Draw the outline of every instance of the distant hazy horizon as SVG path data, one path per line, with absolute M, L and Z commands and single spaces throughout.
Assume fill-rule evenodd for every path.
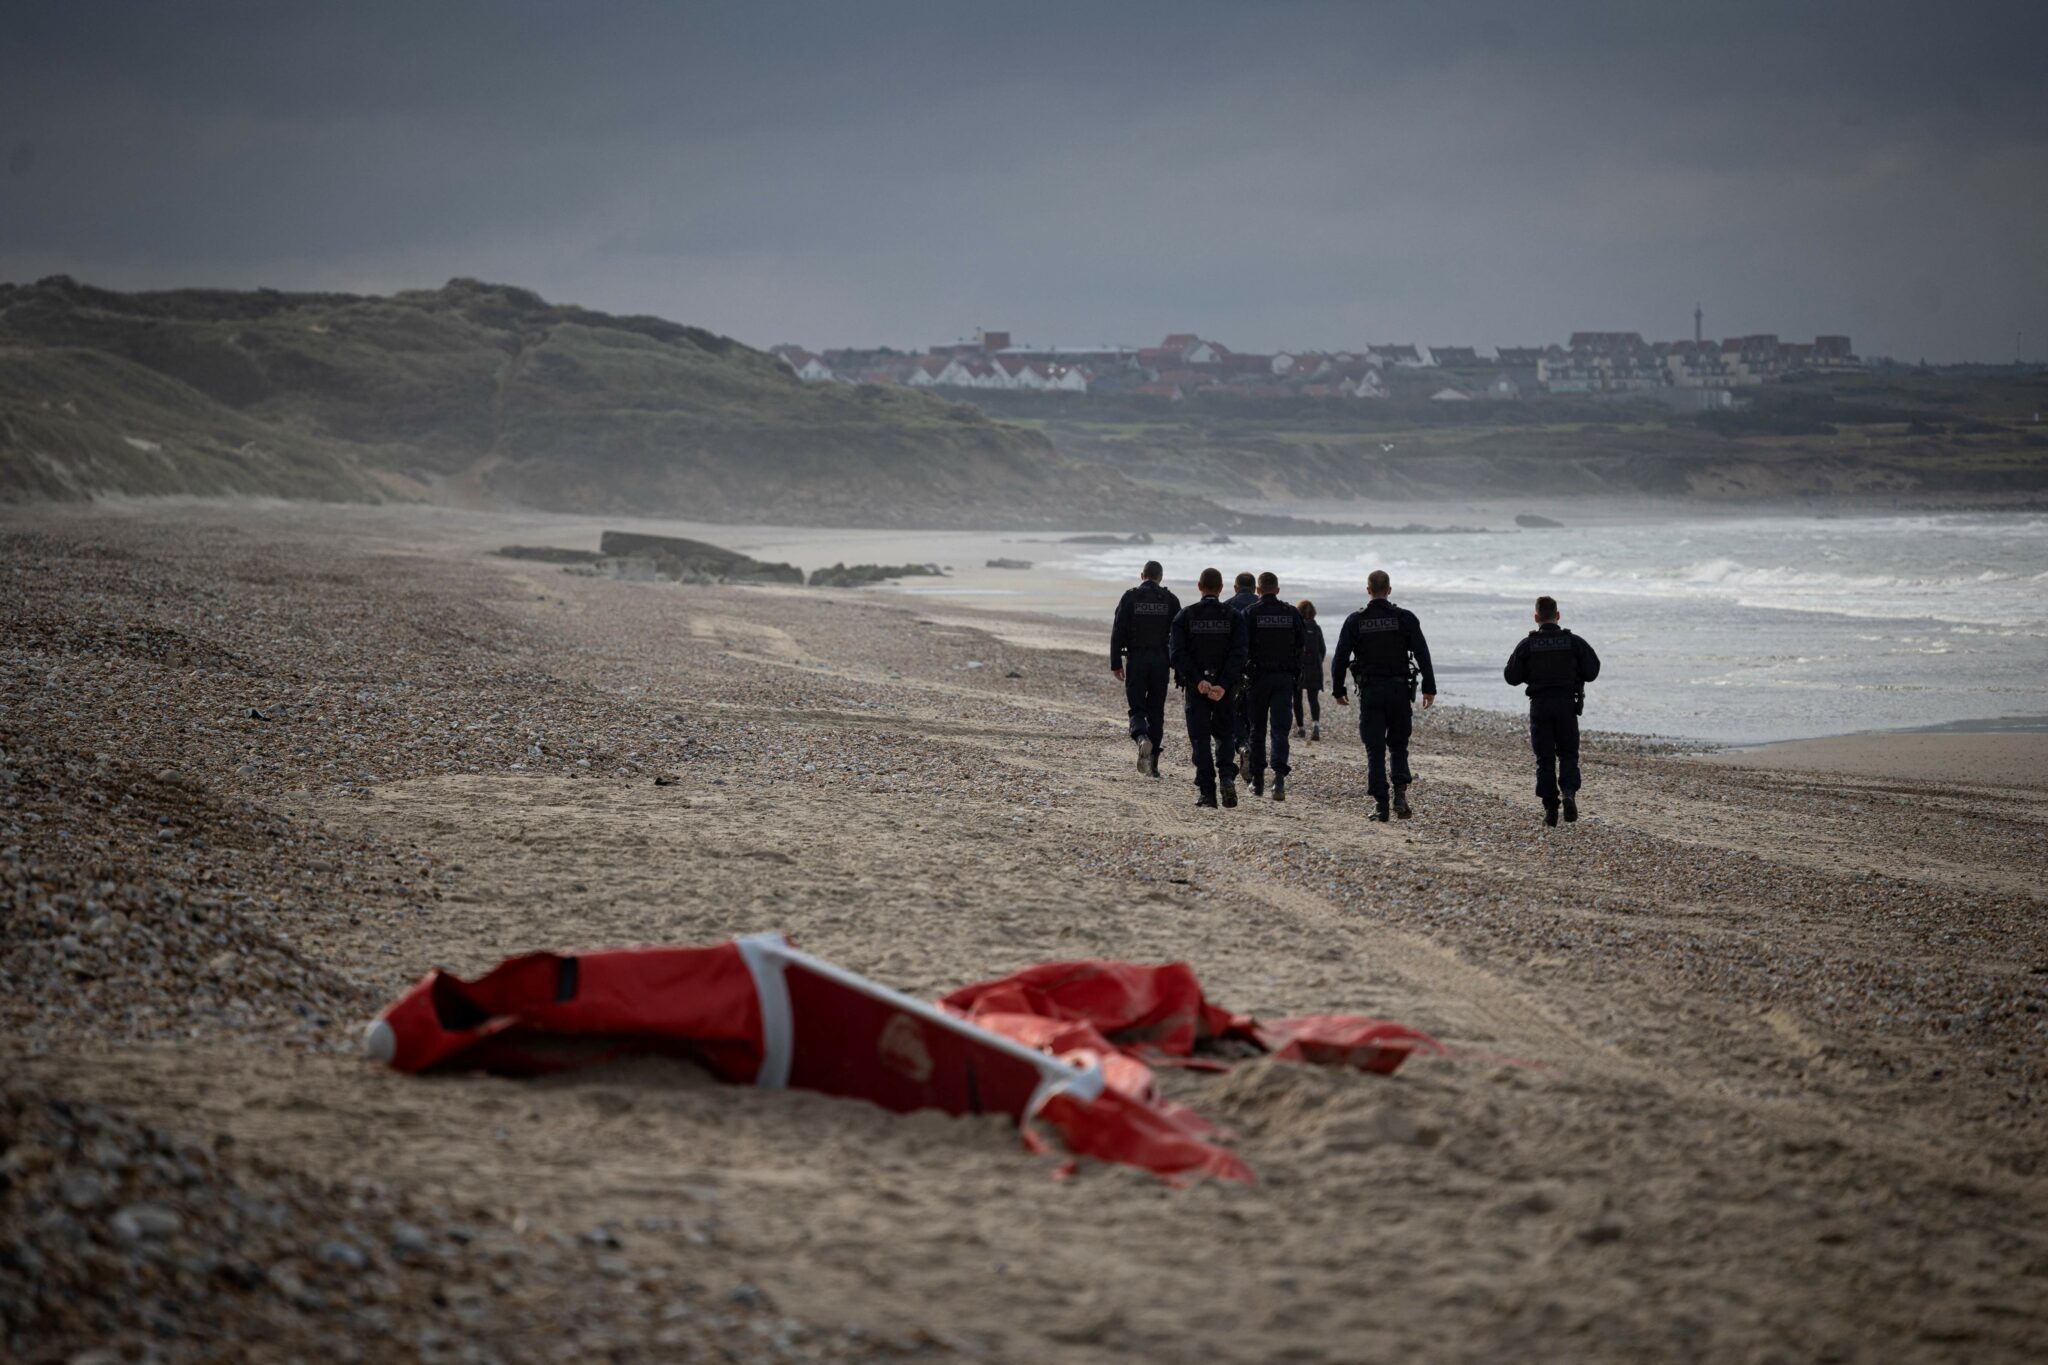
M 554 300 L 688 321 L 757 344 L 930 346 L 986 325 L 1041 344 L 1150 341 L 1191 330 L 1245 351 L 1389 343 L 1539 345 L 1580 329 L 1688 337 L 1696 301 L 1712 335 L 1847 333 L 1867 356 L 1995 363 L 2048 351 L 2048 6 L 1731 3 L 1684 11 L 1591 0 L 1421 8 L 1313 3 L 994 7 L 465 3 L 426 5 L 85 4 L 17 7 L 0 38 L 0 280 L 65 274 L 116 289 L 213 286 L 387 293 L 469 276 L 522 285 Z

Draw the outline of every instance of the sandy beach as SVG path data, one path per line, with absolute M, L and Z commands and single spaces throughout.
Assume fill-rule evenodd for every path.
M 2038 788 L 2048 783 L 2048 734 L 2024 731 L 1986 730 L 1936 733 L 1886 733 L 1843 736 L 1794 741 L 1710 755 L 1707 761 L 1752 769 L 1818 772 L 1864 778 L 1890 778 L 1967 786 Z
M 1363 751 L 1330 707 L 1323 743 L 1300 746 L 1288 804 L 1197 812 L 1175 716 L 1160 782 L 1136 775 L 1100 636 L 1071 619 L 1101 585 L 980 566 L 987 557 L 1034 558 L 1029 536 L 797 533 L 662 524 L 770 559 L 947 561 L 947 593 L 698 587 L 581 576 L 488 553 L 621 523 L 430 510 L 185 503 L 0 511 L 0 896 L 0 1168 L 0 1342 L 37 1361 L 102 1347 L 216 1359 L 251 1341 L 314 1358 L 354 1339 L 363 1359 L 1588 1360 L 2036 1360 L 2048 1329 L 2048 783 L 2040 735 L 1881 735 L 1695 757 L 1624 735 L 1588 739 L 1584 821 L 1543 829 L 1513 718 L 1450 706 L 1417 720 L 1413 822 L 1368 824 Z M 635 1062 L 541 1081 L 395 1075 L 359 1055 L 361 1023 L 433 965 L 472 973 L 522 949 L 713 941 L 762 929 L 921 997 L 1054 957 L 1190 961 L 1215 999 L 1247 1012 L 1373 1014 L 1434 1032 L 1453 1050 L 1384 1078 L 1265 1062 L 1166 1078 L 1172 1096 L 1225 1124 L 1260 1183 L 1175 1189 L 1136 1171 L 1086 1163 L 1067 1181 L 1000 1122 L 893 1116 L 855 1102 L 718 1085 L 680 1063 Z

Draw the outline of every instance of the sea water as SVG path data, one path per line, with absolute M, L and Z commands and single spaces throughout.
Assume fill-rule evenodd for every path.
M 1567 626 L 1585 635 L 1603 658 L 1602 677 L 1589 691 L 1584 724 L 1597 728 L 1739 744 L 1860 731 L 1990 722 L 2048 725 L 2048 522 L 2037 514 L 1625 518 L 1591 526 L 1459 534 L 1243 537 L 1236 544 L 1162 543 L 1149 551 L 1167 565 L 1169 585 L 1186 600 L 1200 567 L 1277 572 L 1287 599 L 1312 598 L 1332 649 L 1344 616 L 1365 601 L 1364 578 L 1375 567 L 1393 575 L 1395 601 L 1419 613 L 1433 654 L 1442 702 L 1515 711 L 1525 704 L 1501 679 L 1501 667 L 1530 622 L 1534 596 L 1557 597 Z M 1106 581 L 1134 582 L 1141 549 L 1089 549 L 1067 567 Z

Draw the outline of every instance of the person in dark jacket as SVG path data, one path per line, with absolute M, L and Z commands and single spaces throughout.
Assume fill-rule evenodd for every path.
M 1201 597 L 1174 617 L 1169 636 L 1169 662 L 1176 684 L 1185 690 L 1185 719 L 1194 762 L 1199 806 L 1217 807 L 1220 776 L 1222 806 L 1236 806 L 1236 766 L 1233 739 L 1233 697 L 1244 674 L 1248 649 L 1245 617 L 1221 600 L 1222 576 L 1214 567 L 1203 570 L 1198 583 Z
M 1554 599 L 1546 595 L 1535 600 L 1534 619 L 1537 628 L 1519 641 L 1502 673 L 1508 685 L 1524 685 L 1529 701 L 1529 731 L 1536 762 L 1536 792 L 1544 807 L 1546 826 L 1557 825 L 1561 806 L 1564 821 L 1573 822 L 1579 817 L 1575 797 L 1581 786 L 1578 725 L 1584 685 L 1598 678 L 1601 663 L 1590 644 L 1559 625 L 1560 611 Z
M 1250 732 L 1250 720 L 1248 708 L 1249 679 L 1239 682 L 1233 696 L 1233 741 L 1241 767 L 1246 756 Z M 1255 575 L 1249 572 L 1239 572 L 1234 579 L 1234 595 L 1225 603 L 1239 612 L 1246 611 L 1258 601 Z
M 1405 793 L 1412 780 L 1408 758 L 1408 743 L 1412 728 L 1410 658 L 1419 671 L 1423 708 L 1431 707 L 1437 690 L 1430 655 L 1417 616 L 1389 601 L 1390 577 L 1384 570 L 1373 570 L 1368 579 L 1369 604 L 1345 620 L 1332 660 L 1332 699 L 1340 706 L 1349 705 L 1345 687 L 1347 670 L 1359 685 L 1360 736 L 1368 755 L 1368 785 L 1376 807 L 1373 819 L 1384 822 L 1389 818 L 1389 770 L 1391 766 L 1393 811 L 1405 819 L 1413 814 Z
M 1306 633 L 1301 659 L 1294 705 L 1295 738 L 1307 738 L 1313 742 L 1320 740 L 1320 695 L 1323 689 L 1323 671 L 1327 650 L 1323 633 L 1315 621 L 1316 612 L 1312 600 L 1304 599 L 1296 605 L 1304 619 Z M 1312 729 L 1304 730 L 1305 721 Z
M 1284 802 L 1289 764 L 1288 723 L 1299 678 L 1299 665 L 1305 637 L 1305 623 L 1298 609 L 1278 598 L 1279 580 L 1273 572 L 1263 572 L 1257 581 L 1259 599 L 1244 612 L 1248 638 L 1248 711 L 1250 722 L 1249 771 L 1253 795 L 1263 795 L 1269 733 L 1274 777 L 1271 799 Z
M 1148 561 L 1141 572 L 1141 583 L 1123 594 L 1114 616 L 1110 649 L 1113 675 L 1125 685 L 1130 735 L 1137 749 L 1137 771 L 1156 779 L 1170 675 L 1166 647 L 1172 623 L 1182 608 L 1178 598 L 1163 586 L 1163 566 L 1157 561 Z

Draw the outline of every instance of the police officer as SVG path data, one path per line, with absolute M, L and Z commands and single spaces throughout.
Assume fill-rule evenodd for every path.
M 1344 621 L 1332 660 L 1332 699 L 1340 706 L 1349 705 L 1345 687 L 1347 669 L 1360 685 L 1360 736 L 1368 755 L 1368 786 L 1377 807 L 1372 818 L 1383 823 L 1389 819 L 1388 767 L 1390 750 L 1393 811 L 1404 819 L 1413 815 L 1405 794 L 1412 779 L 1407 758 L 1412 719 L 1409 661 L 1411 654 L 1419 672 L 1423 708 L 1432 706 L 1437 689 L 1428 648 L 1416 615 L 1388 601 L 1391 581 L 1385 570 L 1375 570 L 1368 576 L 1369 603 Z
M 1257 580 L 1258 598 L 1244 613 L 1248 637 L 1248 710 L 1250 721 L 1250 779 L 1253 795 L 1263 795 L 1267 752 L 1267 737 L 1270 730 L 1274 779 L 1272 797 L 1276 802 L 1285 800 L 1285 782 L 1290 769 L 1288 727 L 1300 674 L 1300 660 L 1306 637 L 1306 624 L 1298 608 L 1278 598 L 1279 582 L 1274 572 L 1263 572 Z
M 1185 690 L 1185 718 L 1196 771 L 1198 806 L 1217 807 L 1217 783 L 1220 775 L 1222 806 L 1236 806 L 1236 768 L 1233 744 L 1233 699 L 1247 659 L 1247 636 L 1244 616 L 1221 600 L 1222 576 L 1214 567 L 1204 569 L 1198 581 L 1201 599 L 1183 609 L 1173 620 L 1169 636 L 1169 661 L 1176 683 Z
M 1143 567 L 1140 584 L 1124 593 L 1117 607 L 1112 627 L 1111 652 L 1113 674 L 1126 686 L 1129 732 L 1136 746 L 1138 773 L 1157 778 L 1169 679 L 1167 645 L 1172 623 L 1182 608 L 1177 596 L 1162 586 L 1163 569 L 1159 561 L 1148 561 Z
M 1545 825 L 1556 826 L 1561 802 L 1564 821 L 1578 819 L 1575 797 L 1582 783 L 1578 755 L 1578 719 L 1583 702 L 1583 686 L 1599 676 L 1600 661 L 1590 644 L 1559 626 L 1560 611 L 1554 599 L 1546 595 L 1535 600 L 1534 615 L 1537 628 L 1518 643 L 1503 671 L 1508 685 L 1525 685 L 1529 703 L 1529 733 L 1536 761 L 1536 793 L 1543 804 Z
M 1246 756 L 1250 730 L 1247 702 L 1249 688 L 1240 682 L 1233 696 L 1233 738 L 1235 748 L 1240 759 Z M 1226 604 L 1241 613 L 1247 610 L 1258 601 L 1255 576 L 1249 572 L 1239 572 L 1234 579 L 1234 594 Z

